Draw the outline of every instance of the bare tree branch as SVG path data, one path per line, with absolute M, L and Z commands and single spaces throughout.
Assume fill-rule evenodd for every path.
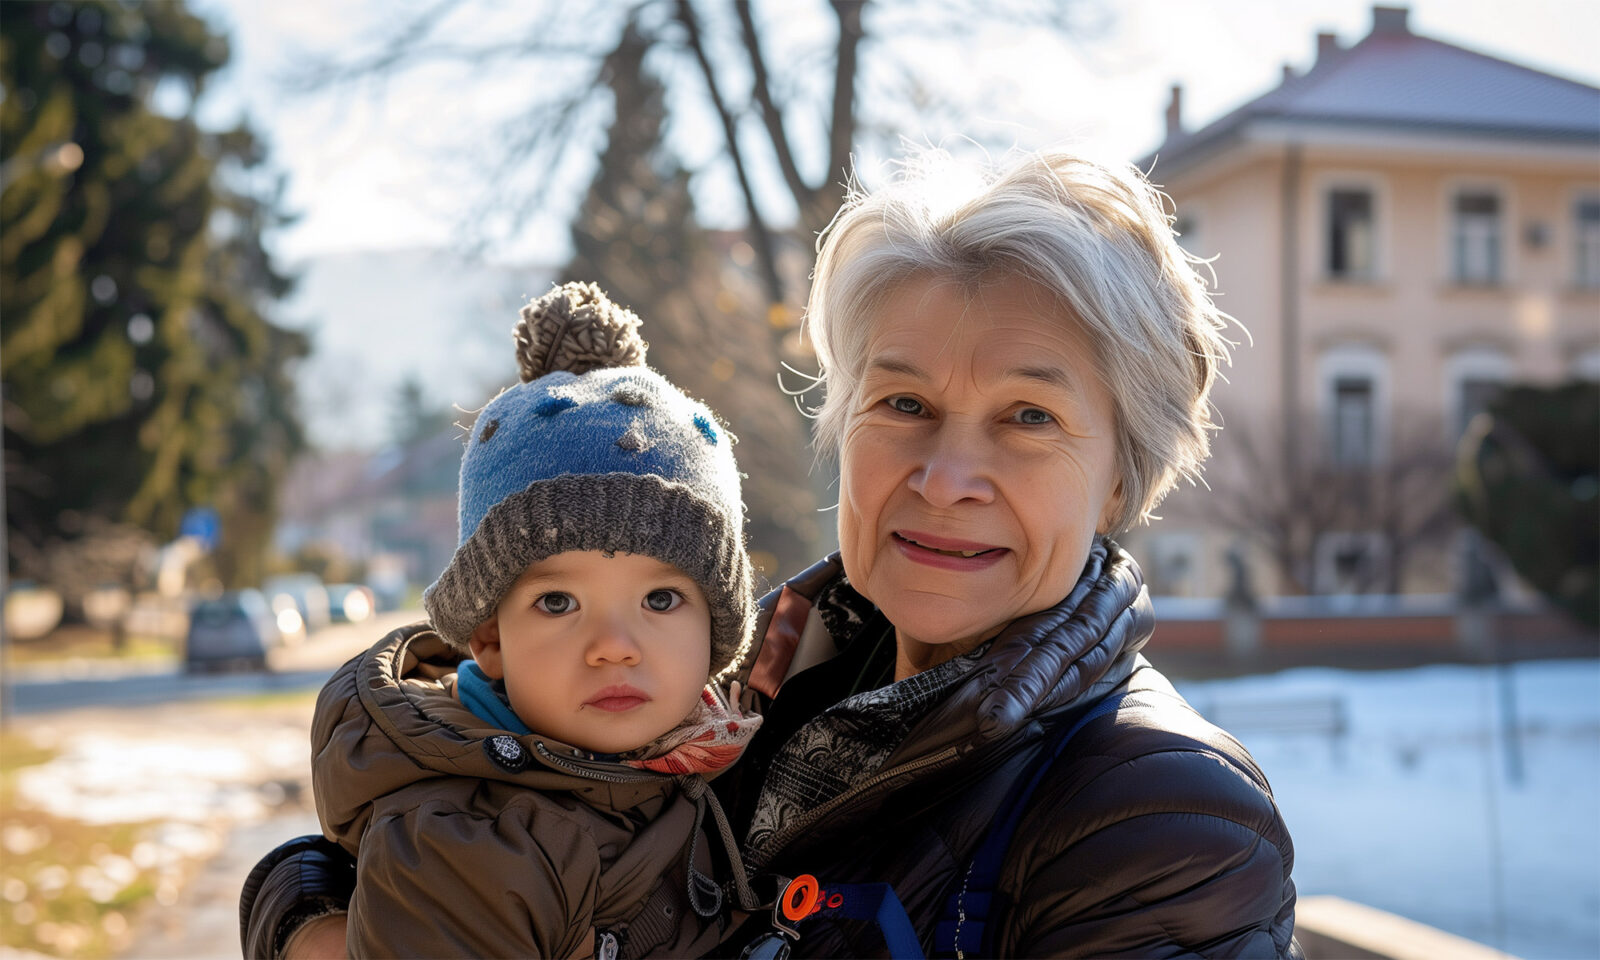
M 514 224 L 528 221 L 544 208 L 550 189 L 557 181 L 554 174 L 563 157 L 560 146 L 576 135 L 589 105 L 588 94 L 593 93 L 602 82 L 599 75 L 580 93 L 538 106 L 527 120 L 523 133 L 506 145 L 491 177 L 491 183 L 505 183 L 518 174 L 527 177 L 531 168 L 534 173 L 528 190 L 515 197 L 512 207 L 506 208 L 507 196 L 498 190 L 475 211 L 468 223 L 480 226 L 496 215 Z M 480 245 L 490 239 L 484 230 L 474 230 Z
M 313 92 L 330 83 L 383 76 L 408 62 L 411 49 L 431 34 L 456 5 L 452 0 L 437 0 L 390 36 L 379 51 L 366 58 L 343 64 L 332 58 L 317 58 L 304 65 L 305 77 L 293 75 L 283 78 L 290 91 Z
M 703 45 L 698 19 L 690 0 L 677 0 L 677 18 L 686 31 L 688 44 L 700 68 L 707 86 L 708 93 L 722 126 L 728 150 L 746 205 L 749 235 L 762 270 L 762 279 L 770 304 L 784 303 L 783 283 L 777 268 L 776 254 L 770 232 L 759 210 L 738 141 L 736 123 L 721 94 L 714 70 Z
M 1355 589 L 1399 593 L 1418 555 L 1443 546 L 1459 525 L 1448 495 L 1451 458 L 1438 420 L 1402 412 L 1396 417 L 1391 456 L 1366 465 L 1340 465 L 1329 462 L 1323 440 L 1313 431 L 1299 437 L 1285 437 L 1281 422 L 1252 431 L 1234 425 L 1224 434 L 1231 454 L 1228 476 L 1216 476 L 1208 506 L 1215 521 L 1250 539 L 1269 555 L 1285 584 L 1293 591 L 1310 592 L 1318 586 L 1314 578 L 1318 545 L 1328 533 L 1380 533 L 1388 556 L 1387 567 L 1356 571 Z M 1284 463 L 1284 451 L 1288 451 L 1294 462 Z
M 581 127 L 605 94 L 600 85 L 584 76 L 587 64 L 601 64 L 610 54 L 616 23 L 635 24 L 655 48 L 687 68 L 690 57 L 706 88 L 692 95 L 716 116 L 722 135 L 716 160 L 727 159 L 731 165 L 696 163 L 720 181 L 730 168 L 747 216 L 747 239 L 757 257 L 753 266 L 771 304 L 786 303 L 794 281 L 779 265 L 783 233 L 808 239 L 828 222 L 843 199 L 853 153 L 861 140 L 891 140 L 909 126 L 931 122 L 952 130 L 970 126 L 972 111 L 965 96 L 907 82 L 923 91 L 906 113 L 899 91 L 863 90 L 866 81 L 881 85 L 876 70 L 866 70 L 866 55 L 892 58 L 900 35 L 926 29 L 948 38 L 966 38 L 979 22 L 1070 33 L 1080 28 L 1077 13 L 1097 0 L 877 0 L 829 0 L 838 31 L 833 41 L 785 51 L 774 61 L 783 24 L 777 12 L 760 21 L 747 0 L 732 0 L 734 17 L 701 18 L 709 9 L 689 0 L 629 0 L 625 6 L 600 6 L 603 15 L 572 17 L 570 7 L 553 0 L 537 4 L 464 4 L 457 0 L 424 0 L 414 12 L 394 17 L 372 42 L 301 62 L 283 83 L 293 92 L 312 93 L 364 81 L 378 86 L 419 66 L 528 65 L 555 67 L 529 93 L 540 102 L 503 127 L 499 139 L 484 138 L 495 175 L 493 196 L 463 222 L 498 226 L 524 220 L 555 202 L 561 186 L 550 174 L 568 169 L 589 141 Z M 715 56 L 729 41 L 741 45 L 752 72 L 749 105 L 728 101 L 728 65 Z M 783 183 L 798 212 L 797 223 L 773 225 L 758 198 L 763 171 Z M 746 108 L 761 126 L 773 157 L 740 136 Z M 682 71 L 666 70 L 670 84 L 695 83 Z M 882 43 L 867 46 L 869 28 Z M 906 73 L 927 75 L 926 63 Z M 888 105 L 865 111 L 863 103 Z
M 751 62 L 753 77 L 753 95 L 758 105 L 783 176 L 801 211 L 807 211 L 815 204 L 817 191 L 805 182 L 796 165 L 790 139 L 785 127 L 781 109 L 775 103 L 772 89 L 752 11 L 752 4 L 743 0 L 734 0 L 733 4 L 740 22 L 742 39 Z
M 826 213 L 816 210 L 809 211 L 814 219 L 829 216 L 842 200 L 844 194 L 843 181 L 849 175 L 850 157 L 856 132 L 855 91 L 858 68 L 858 49 L 863 34 L 862 12 L 867 0 L 831 0 L 839 27 L 832 108 L 829 132 L 828 164 L 822 185 L 818 191 L 819 204 Z M 819 230 L 825 221 L 814 224 Z

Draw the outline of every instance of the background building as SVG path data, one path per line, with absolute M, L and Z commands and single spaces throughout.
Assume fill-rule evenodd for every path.
M 1412 33 L 1406 8 L 1377 6 L 1368 36 L 1347 48 L 1330 32 L 1318 36 L 1316 62 L 1303 74 L 1286 65 L 1279 86 L 1196 131 L 1183 128 L 1181 87 L 1173 86 L 1164 144 L 1140 163 L 1175 201 L 1182 241 L 1191 253 L 1213 260 L 1221 306 L 1248 329 L 1214 398 L 1225 425 L 1204 489 L 1180 489 L 1162 508 L 1164 520 L 1131 536 L 1156 594 L 1218 596 L 1238 587 L 1241 569 L 1257 593 L 1445 593 L 1458 591 L 1476 565 L 1515 592 L 1510 576 L 1462 530 L 1450 497 L 1454 443 L 1501 384 L 1600 377 L 1600 89 Z

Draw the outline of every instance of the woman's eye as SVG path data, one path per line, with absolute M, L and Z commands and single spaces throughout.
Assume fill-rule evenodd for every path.
M 1015 415 L 1016 422 L 1029 425 L 1041 425 L 1051 423 L 1054 419 L 1052 415 L 1037 408 L 1025 408 L 1018 411 Z
M 535 607 L 548 614 L 555 615 L 561 615 L 567 613 L 576 608 L 576 603 L 569 595 L 559 592 L 552 592 L 541 595 L 535 602 Z
M 667 612 L 673 609 L 683 602 L 682 596 L 676 591 L 668 589 L 660 589 L 649 592 L 645 599 L 645 605 L 654 612 Z
M 887 404 L 897 412 L 918 416 L 923 413 L 923 405 L 918 401 L 912 398 L 904 396 L 895 396 L 887 399 Z

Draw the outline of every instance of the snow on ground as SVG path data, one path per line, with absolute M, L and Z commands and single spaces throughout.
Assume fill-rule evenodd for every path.
M 1295 880 L 1301 895 L 1332 894 L 1379 907 L 1527 958 L 1600 958 L 1600 660 L 1528 662 L 1498 667 L 1453 665 L 1368 673 L 1317 668 L 1264 676 L 1178 684 L 1181 692 L 1202 712 L 1245 716 L 1250 705 L 1341 700 L 1348 723 L 1344 736 L 1244 728 L 1233 730 L 1266 772 L 1296 844 Z
M 86 711 L 32 721 L 31 735 L 58 750 L 51 761 L 16 771 L 16 803 L 64 818 L 89 823 L 152 823 L 156 827 L 145 844 L 151 863 L 167 866 L 207 858 L 219 848 L 232 826 L 260 821 L 278 812 L 286 800 L 298 799 L 308 775 L 309 751 L 306 730 L 308 703 L 272 709 L 177 704 L 139 711 Z M 26 839 L 8 834 L 4 839 L 8 850 Z
M 277 777 L 298 778 L 309 761 L 303 736 L 245 737 L 230 734 L 196 735 L 181 743 L 151 741 L 107 731 L 78 734 L 65 741 L 56 760 L 19 771 L 17 786 L 19 802 L 63 817 L 90 823 L 133 823 L 160 820 L 200 824 L 253 821 L 267 816 L 275 805 L 258 785 Z
M 224 726 L 198 726 L 172 737 L 170 727 L 157 737 L 142 723 L 72 731 L 59 741 L 59 753 L 51 762 L 18 771 L 17 802 L 67 818 L 92 823 L 161 821 L 206 824 L 255 821 L 266 817 L 283 798 L 260 786 L 279 779 L 304 779 L 309 758 L 304 729 L 294 725 L 250 726 L 237 722 Z

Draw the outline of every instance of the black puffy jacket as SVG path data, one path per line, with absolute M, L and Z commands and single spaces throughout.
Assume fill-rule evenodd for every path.
M 894 886 L 930 956 L 935 924 L 1008 790 L 1054 724 L 1073 724 L 1109 693 L 1123 694 L 1119 707 L 1083 725 L 1050 768 L 1013 836 L 990 915 L 994 953 L 1003 956 L 1300 956 L 1293 934 L 1292 843 L 1264 776 L 1240 743 L 1196 713 L 1138 652 L 1154 630 L 1153 617 L 1137 566 L 1115 543 L 1097 539 L 1082 581 L 1056 608 L 1014 621 L 871 775 L 751 846 L 747 861 L 780 875 L 816 874 L 824 884 L 887 881 Z M 744 760 L 715 784 L 743 835 L 776 751 L 796 730 L 859 687 L 873 660 L 892 656 L 892 640 L 855 618 L 828 616 L 830 604 L 871 608 L 845 582 L 836 556 L 794 578 L 764 600 L 756 650 L 742 673 L 767 717 Z M 811 922 L 797 951 L 805 956 L 879 956 L 884 945 L 874 927 Z M 747 939 L 764 918 L 755 918 L 732 945 Z

